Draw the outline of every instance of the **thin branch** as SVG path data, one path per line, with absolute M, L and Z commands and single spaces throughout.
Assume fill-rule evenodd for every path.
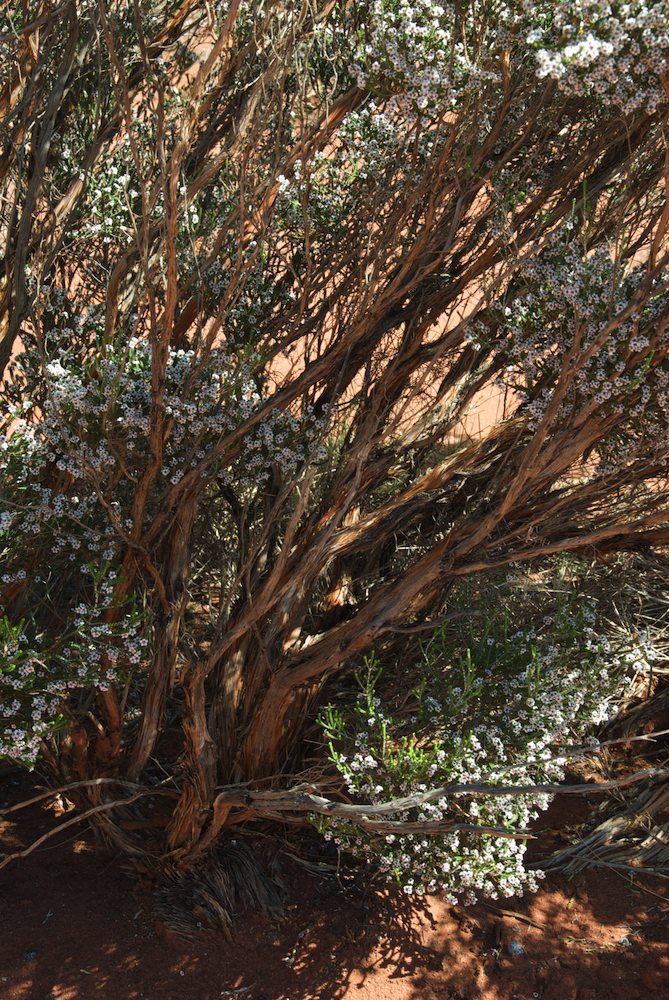
M 0 809 L 0 817 L 3 817 L 47 799 L 67 794 L 75 789 L 87 787 L 99 787 L 105 785 L 114 785 L 130 789 L 140 789 L 148 795 L 161 795 L 174 796 L 178 793 L 160 787 L 150 788 L 122 778 L 99 777 L 70 783 L 44 792 L 14 805 Z M 174 781 L 171 777 L 165 780 Z
M 0 863 L 0 871 L 14 861 L 28 856 L 42 844 L 71 826 L 98 814 L 129 805 L 141 798 L 153 794 L 149 791 L 144 790 L 128 798 L 104 803 L 91 808 L 48 831 L 23 850 L 5 856 Z M 134 850 L 128 846 L 127 850 Z M 135 851 L 139 855 L 142 851 Z

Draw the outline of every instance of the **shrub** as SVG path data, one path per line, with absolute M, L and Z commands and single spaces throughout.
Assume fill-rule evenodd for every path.
M 208 857 L 230 828 L 290 814 L 349 815 L 341 798 L 327 799 L 328 774 L 304 772 L 305 733 L 335 686 L 374 651 L 388 670 L 401 629 L 430 629 L 448 613 L 457 587 L 514 563 L 534 563 L 561 552 L 596 556 L 667 543 L 667 233 L 665 133 L 668 114 L 665 4 L 480 3 L 468 8 L 425 1 L 145 3 L 67 0 L 53 11 L 31 2 L 0 14 L 0 87 L 4 150 L 0 168 L 0 240 L 5 271 L 0 282 L 2 643 L 0 752 L 46 768 L 122 852 L 186 870 Z M 494 776 L 521 765 L 534 778 L 548 744 L 537 734 L 546 700 L 573 698 L 585 722 L 602 694 L 600 654 L 538 630 L 517 660 L 497 633 L 484 656 L 475 643 L 449 654 L 453 666 L 470 650 L 472 678 L 463 703 L 427 665 L 421 711 L 434 699 L 454 718 L 411 728 L 389 701 L 386 760 L 370 731 L 378 771 L 388 767 L 389 794 L 443 752 L 439 779 L 455 774 L 467 740 L 477 775 L 491 746 L 475 730 L 507 684 L 509 699 L 535 698 L 527 718 L 500 716 Z M 465 879 L 504 891 L 522 852 L 505 839 L 505 864 L 454 863 L 449 892 Z M 136 814 L 156 795 L 164 798 L 168 825 L 145 835 Z M 456 808 L 505 825 L 501 803 L 462 795 Z M 480 402 L 499 401 L 499 418 L 477 427 Z M 460 852 L 477 850 L 474 828 L 456 833 Z M 523 824 L 535 799 L 514 799 L 514 821 Z M 587 671 L 570 681 L 570 656 L 588 661 Z M 366 838 L 340 825 L 336 835 L 362 845 Z M 428 861 L 415 887 L 437 881 Z M 341 740 L 355 740 L 345 712 Z M 446 856 L 435 839 L 425 858 Z

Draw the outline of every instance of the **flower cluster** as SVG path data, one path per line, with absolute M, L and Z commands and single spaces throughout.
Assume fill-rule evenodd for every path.
M 56 350 L 45 366 L 47 392 L 36 420 L 21 421 L 21 410 L 29 410 L 34 404 L 25 400 L 9 409 L 14 421 L 9 438 L 1 446 L 7 462 L 15 455 L 9 482 L 22 491 L 22 502 L 12 519 L 13 530 L 28 535 L 37 533 L 48 523 L 58 524 L 57 547 L 66 546 L 69 532 L 63 530 L 62 519 L 84 523 L 88 528 L 77 530 L 77 539 L 94 549 L 101 530 L 111 545 L 124 535 L 132 486 L 151 455 L 149 441 L 152 401 L 151 378 L 151 348 L 148 341 L 131 338 L 125 351 L 109 346 L 90 364 L 63 350 Z M 217 347 L 202 367 L 192 351 L 170 349 L 166 363 L 164 396 L 165 436 L 159 482 L 174 484 L 201 461 L 224 435 L 238 428 L 263 402 L 254 374 L 259 360 L 250 354 L 241 358 Z M 256 488 L 268 479 L 274 464 L 286 475 L 293 474 L 300 463 L 320 455 L 317 439 L 326 425 L 307 407 L 300 414 L 276 409 L 246 437 L 244 457 L 219 473 L 234 480 L 242 491 Z M 61 473 L 82 487 L 65 492 L 43 483 L 49 471 Z M 63 336 L 73 332 L 72 326 L 59 330 Z M 92 515 L 95 507 L 102 517 Z
M 539 77 L 553 77 L 562 91 L 577 98 L 594 94 L 603 104 L 617 107 L 628 114 L 642 108 L 652 111 L 667 97 L 660 80 L 660 74 L 667 70 L 669 49 L 669 11 L 665 0 L 635 0 L 615 5 L 605 0 L 560 0 L 552 7 L 552 16 L 532 29 L 527 38 L 529 45 L 536 50 L 537 72 Z
M 132 243 L 134 238 L 133 217 L 141 215 L 141 199 L 128 136 L 124 136 L 110 155 L 100 166 L 94 176 L 88 179 L 88 200 L 87 211 L 80 235 L 86 237 L 98 237 L 104 245 L 118 242 L 122 245 Z M 69 148 L 61 150 L 65 159 L 70 159 Z
M 71 610 L 67 625 L 55 636 L 36 630 L 34 621 L 25 621 L 13 625 L 5 616 L 0 616 L 0 758 L 6 757 L 31 767 L 36 763 L 42 742 L 57 728 L 68 709 L 68 700 L 81 689 L 93 687 L 103 690 L 122 679 L 141 662 L 144 648 L 149 644 L 139 612 L 127 606 L 112 616 L 107 615 L 118 579 L 107 563 L 98 568 L 91 564 L 79 566 L 80 598 Z M 15 578 L 21 585 L 27 580 L 27 573 L 19 571 Z M 5 573 L 2 578 L 3 585 L 12 579 Z M 36 582 L 38 586 L 47 581 L 39 577 Z
M 562 780 L 568 744 L 611 715 L 617 677 L 647 652 L 614 646 L 598 631 L 592 609 L 563 607 L 542 623 L 543 640 L 531 626 L 513 632 L 490 621 L 463 655 L 454 654 L 454 641 L 441 629 L 422 648 L 422 677 L 414 693 L 416 710 L 410 718 L 380 696 L 382 672 L 375 655 L 367 659 L 358 676 L 361 691 L 352 707 L 342 710 L 329 705 L 321 717 L 331 760 L 343 776 L 348 794 L 354 801 L 378 803 L 456 784 L 485 783 L 523 785 Z M 541 873 L 524 869 L 525 841 L 490 834 L 482 837 L 472 827 L 476 825 L 521 832 L 550 801 L 545 793 L 489 796 L 456 791 L 387 817 L 397 822 L 454 824 L 445 834 L 391 832 L 384 835 L 370 833 L 348 821 L 314 818 L 316 825 L 338 846 L 370 861 L 403 887 L 406 894 L 445 891 L 451 901 L 473 901 L 478 893 L 493 898 L 536 889 Z
M 310 233 L 318 235 L 309 248 L 310 259 L 327 264 L 333 249 L 340 254 L 343 240 L 348 241 L 353 230 L 351 225 L 374 199 L 374 223 L 381 231 L 386 219 L 391 217 L 396 200 L 413 187 L 428 163 L 447 142 L 447 135 L 435 127 L 414 131 L 406 113 L 387 102 L 384 106 L 369 99 L 362 107 L 349 113 L 339 127 L 331 147 L 327 152 L 317 151 L 305 161 L 296 161 L 289 176 L 279 175 L 276 222 L 282 237 L 292 239 L 295 250 L 293 266 L 305 267 L 304 242 L 305 223 Z
M 574 413 L 616 416 L 615 430 L 598 449 L 607 469 L 630 460 L 640 447 L 666 453 L 666 414 L 669 407 L 669 368 L 665 357 L 669 341 L 669 334 L 661 320 L 669 305 L 669 294 L 659 279 L 637 309 L 635 298 L 648 273 L 641 265 L 622 275 L 614 250 L 605 244 L 590 254 L 561 232 L 541 254 L 522 266 L 526 290 L 505 308 L 502 320 L 508 364 L 498 384 L 517 393 L 527 409 L 530 429 L 535 429 L 546 413 L 556 391 L 565 363 L 572 377 L 555 415 L 555 421 L 573 419 Z M 477 341 L 486 336 L 482 326 L 471 331 L 469 336 Z
M 401 119 L 380 108 L 375 102 L 369 101 L 363 108 L 349 114 L 338 131 L 338 138 L 345 150 L 348 160 L 355 168 L 355 180 L 372 182 L 387 171 L 389 162 L 393 169 L 397 169 L 397 158 L 407 141 L 406 127 Z M 421 135 L 422 142 L 427 142 L 429 135 Z
M 21 633 L 29 636 L 30 654 L 7 655 L 0 688 L 0 707 L 4 728 L 0 753 L 33 763 L 39 742 L 60 713 L 69 691 L 89 686 L 103 689 L 138 664 L 143 646 L 134 611 L 116 605 L 114 596 L 131 529 L 135 487 L 154 458 L 150 437 L 155 401 L 152 391 L 152 350 L 148 341 L 130 338 L 123 349 L 111 345 L 89 354 L 90 337 L 96 338 L 98 314 L 71 316 L 64 296 L 56 290 L 48 299 L 45 343 L 47 354 L 29 349 L 15 360 L 12 381 L 3 392 L 8 421 L 0 429 L 0 595 L 12 603 L 17 594 L 25 594 L 24 605 L 37 610 Z M 262 405 L 257 357 L 231 355 L 223 347 L 212 350 L 204 362 L 191 351 L 169 350 L 164 375 L 161 463 L 144 516 L 151 519 L 168 491 Z M 303 464 L 321 459 L 325 420 L 306 405 L 299 412 L 273 410 L 247 432 L 242 453 L 226 462 L 214 462 L 213 477 L 229 485 L 243 503 L 251 500 L 274 473 L 292 478 Z
M 151 458 L 149 435 L 151 407 L 151 349 L 146 341 L 130 340 L 127 351 L 120 353 L 111 347 L 92 366 L 74 362 L 70 356 L 58 355 L 46 365 L 48 391 L 37 420 L 26 423 L 14 407 L 15 424 L 0 450 L 0 468 L 4 476 L 2 518 L 7 527 L 7 539 L 14 539 L 5 555 L 5 565 L 21 570 L 25 567 L 25 539 L 50 536 L 52 554 L 63 556 L 74 565 L 92 558 L 112 561 L 118 557 L 129 528 L 134 484 Z M 190 392 L 183 391 L 195 365 L 193 351 L 171 350 L 166 364 L 164 406 L 167 430 L 157 487 L 173 485 L 208 455 L 209 450 L 227 433 L 237 428 L 262 403 L 248 359 L 238 364 L 222 349 L 214 351 Z M 244 455 L 217 473 L 222 480 L 233 483 L 242 494 L 258 490 L 276 467 L 285 475 L 293 475 L 301 463 L 322 456 L 318 440 L 325 426 L 309 409 L 297 415 L 275 409 L 246 436 Z M 63 482 L 73 484 L 65 491 Z
M 612 4 L 606 0 L 560 0 L 555 4 L 497 0 L 466 10 L 444 0 L 372 0 L 365 6 L 367 27 L 353 68 L 360 86 L 385 94 L 404 94 L 418 113 L 456 107 L 468 95 L 473 95 L 487 83 L 501 82 L 501 61 L 511 58 L 519 67 L 531 52 L 537 78 L 555 78 L 560 91 L 578 97 L 588 96 L 629 113 L 642 108 L 651 111 L 667 96 L 660 79 L 668 64 L 669 32 L 665 0 L 632 0 L 623 4 Z
M 275 276 L 267 266 L 262 251 L 258 254 L 256 242 L 251 241 L 245 254 L 246 258 L 243 270 L 243 279 L 236 282 L 234 300 L 230 300 L 226 313 L 226 337 L 228 344 L 241 346 L 256 343 L 263 330 L 263 326 L 272 315 L 281 296 Z M 219 258 L 215 260 L 203 275 L 204 290 L 209 297 L 213 307 L 217 308 L 222 300 L 230 294 L 231 280 L 233 276 L 232 269 Z
M 464 26 L 454 4 L 436 3 L 431 0 L 373 0 L 366 7 L 366 36 L 353 69 L 359 86 L 388 95 L 402 94 L 406 96 L 415 112 L 422 114 L 437 108 L 454 108 L 467 91 L 473 91 L 487 80 L 499 80 L 500 72 L 490 59 L 478 58 L 483 47 L 471 37 L 468 45 L 464 35 Z

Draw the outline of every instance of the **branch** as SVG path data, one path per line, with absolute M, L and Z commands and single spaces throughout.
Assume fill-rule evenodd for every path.
M 285 812 L 311 812 L 354 823 L 367 830 L 377 833 L 394 832 L 439 834 L 455 830 L 464 830 L 482 835 L 490 835 L 525 840 L 531 835 L 498 827 L 443 821 L 401 821 L 374 819 L 410 810 L 452 796 L 462 795 L 499 797 L 508 795 L 547 794 L 589 795 L 631 785 L 647 779 L 669 777 L 669 769 L 647 769 L 621 778 L 596 784 L 591 783 L 574 785 L 546 784 L 522 785 L 493 785 L 481 783 L 447 785 L 383 803 L 343 803 L 320 796 L 299 787 L 282 791 L 252 791 L 239 786 L 231 786 L 220 791 L 214 803 L 214 809 L 224 804 L 245 806 L 254 810 L 260 818 L 269 811 L 274 814 Z

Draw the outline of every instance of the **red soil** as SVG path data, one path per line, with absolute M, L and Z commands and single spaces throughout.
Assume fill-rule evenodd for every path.
M 669 906 L 665 882 L 655 879 L 632 885 L 627 877 L 609 870 L 570 881 L 551 877 L 538 895 L 498 904 L 502 913 L 484 905 L 459 910 L 434 897 L 414 909 L 397 893 L 364 892 L 299 873 L 287 863 L 289 894 L 285 920 L 279 926 L 255 915 L 238 919 L 233 945 L 206 933 L 194 944 L 182 944 L 154 925 L 149 891 L 120 870 L 114 858 L 95 850 L 86 830 L 70 831 L 0 872 L 0 999 L 5 1000 L 211 1000 L 226 996 L 252 1000 L 515 1000 L 662 1000 L 669 997 Z M 10 852 L 31 841 L 54 824 L 53 810 L 36 806 L 0 821 L 3 851 Z M 550 811 L 539 843 L 545 850 L 555 847 L 560 837 L 550 825 L 565 822 L 565 807 L 558 802 Z M 26 780 L 0 778 L 0 804 L 21 800 L 31 792 Z M 524 954 L 512 956 L 513 941 L 521 945 Z

